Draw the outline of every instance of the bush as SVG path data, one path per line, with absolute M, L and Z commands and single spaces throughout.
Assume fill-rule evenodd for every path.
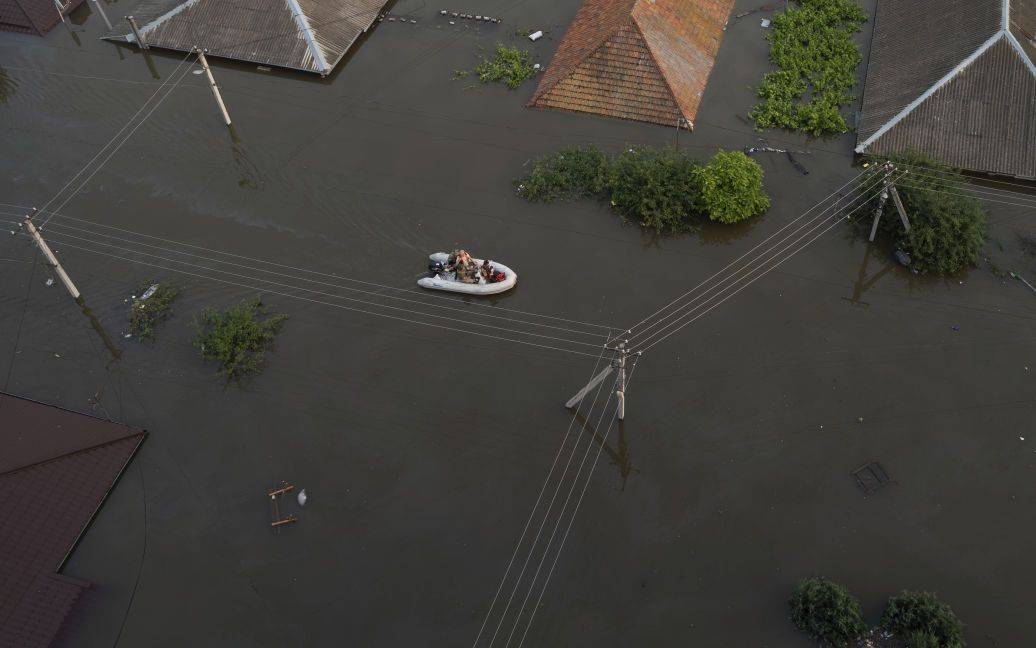
M 753 108 L 750 114 L 758 128 L 781 128 L 805 132 L 816 137 L 847 132 L 848 127 L 841 113 L 841 107 L 853 102 L 852 90 L 856 84 L 856 69 L 863 59 L 851 37 L 868 17 L 853 0 L 798 0 L 797 4 L 774 16 L 772 23 L 770 61 L 780 69 L 765 75 L 757 93 L 762 101 Z
M 963 625 L 948 605 L 940 601 L 932 592 L 905 592 L 889 600 L 881 622 L 882 627 L 905 641 L 910 648 L 928 648 L 933 645 L 942 648 L 962 648 L 965 644 L 963 636 Z
M 172 304 L 181 292 L 178 288 L 150 281 L 146 281 L 138 288 L 136 297 L 130 307 L 130 316 L 129 331 L 141 340 L 153 340 L 155 327 L 170 316 L 172 312 Z M 143 295 L 149 290 L 152 285 L 157 285 L 156 289 L 147 299 L 143 299 Z
M 606 155 L 594 146 L 590 145 L 585 147 L 575 147 L 564 149 L 556 153 L 539 158 L 534 161 L 530 173 L 516 182 L 517 194 L 531 201 L 550 203 L 556 200 L 598 196 L 603 194 L 606 186 L 609 161 Z
M 763 175 L 761 166 L 741 152 L 731 152 L 719 151 L 707 165 L 696 170 L 696 176 L 701 203 L 705 212 L 711 220 L 727 223 L 735 223 L 765 212 L 770 206 L 770 201 L 763 191 L 762 179 Z
M 597 148 L 589 146 L 584 148 L 570 148 L 536 160 L 527 174 L 516 181 L 517 194 L 529 200 L 541 202 L 594 196 L 608 199 L 614 212 L 628 220 L 663 233 L 673 233 L 692 228 L 696 217 L 705 217 L 725 223 L 735 223 L 765 211 L 771 204 L 762 189 L 762 168 L 741 152 L 718 152 L 705 168 L 684 152 L 671 148 L 640 147 L 627 149 L 611 160 Z
M 288 315 L 278 314 L 262 319 L 267 313 L 259 297 L 243 302 L 222 312 L 207 307 L 202 313 L 200 321 L 196 320 L 194 324 L 197 334 L 194 345 L 199 348 L 204 359 L 219 362 L 219 372 L 228 381 L 259 373 L 263 366 L 264 352 L 270 348 Z
M 863 621 L 859 604 L 844 587 L 827 580 L 819 578 L 812 578 L 801 581 L 795 588 L 789 602 L 792 622 L 800 629 L 814 639 L 836 647 L 848 646 L 866 631 L 866 625 Z
M 911 255 L 912 266 L 919 271 L 946 275 L 959 272 L 978 263 L 981 249 L 985 243 L 986 217 L 981 204 L 975 199 L 964 194 L 960 187 L 966 180 L 959 171 L 922 154 L 908 152 L 893 157 L 891 162 L 903 165 L 898 171 L 909 170 L 896 184 L 911 224 L 910 232 L 905 232 L 892 204 L 888 202 L 878 230 L 893 239 L 895 246 Z M 870 218 L 862 218 L 866 225 L 870 227 Z
M 609 170 L 608 181 L 611 204 L 614 210 L 624 218 L 664 233 L 674 233 L 690 227 L 690 217 L 698 212 L 698 187 L 695 173 L 699 165 L 689 155 L 672 148 L 659 148 L 643 147 L 628 149 L 614 159 Z
M 492 59 L 484 58 L 474 69 L 481 83 L 502 82 L 512 89 L 516 88 L 535 73 L 530 53 L 528 51 L 499 44 Z

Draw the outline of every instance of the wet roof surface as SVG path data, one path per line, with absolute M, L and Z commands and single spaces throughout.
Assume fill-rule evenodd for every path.
M 15 648 L 48 647 L 75 602 L 89 583 L 57 573 L 144 437 L 143 432 L 83 415 L 0 393 L 0 474 L 0 646 Z

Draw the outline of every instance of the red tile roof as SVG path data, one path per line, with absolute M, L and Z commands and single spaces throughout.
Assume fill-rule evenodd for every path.
M 564 37 L 530 102 L 531 106 L 579 111 L 674 126 L 682 118 L 692 125 L 723 35 L 723 29 L 734 0 L 585 0 Z
M 0 647 L 27 648 L 49 646 L 86 583 L 58 573 L 80 537 L 142 441 L 146 432 L 0 393 L 0 513 Z

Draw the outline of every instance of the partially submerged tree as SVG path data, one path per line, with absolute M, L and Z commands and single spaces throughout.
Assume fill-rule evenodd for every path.
M 130 308 L 130 317 L 129 330 L 140 340 L 145 341 L 154 340 L 155 328 L 172 314 L 172 304 L 181 292 L 179 288 L 163 283 L 147 281 L 140 286 Z
M 930 592 L 916 592 L 904 591 L 900 595 L 890 598 L 882 618 L 881 626 L 905 642 L 909 648 L 962 648 L 965 644 L 963 636 L 963 625 L 953 612 L 949 605 L 939 600 L 936 595 Z
M 907 152 L 892 156 L 891 161 L 897 168 L 897 187 L 910 221 L 911 229 L 905 232 L 899 219 L 888 213 L 882 219 L 878 230 L 892 239 L 896 247 L 910 254 L 912 266 L 919 271 L 945 275 L 959 272 L 978 263 L 986 232 L 986 214 L 979 201 L 963 192 L 962 185 L 967 181 L 960 171 L 921 153 Z M 862 219 L 869 228 L 870 218 Z M 885 210 L 894 209 L 890 201 Z M 905 175 L 898 176 L 899 171 L 906 171 Z
M 850 645 L 858 639 L 866 630 L 858 601 L 842 586 L 822 578 L 808 578 L 797 584 L 789 601 L 791 612 L 791 618 L 796 627 L 814 639 L 836 648 L 842 648 Z
M 707 165 L 696 170 L 695 175 L 697 181 L 701 204 L 705 213 L 712 220 L 730 224 L 742 221 L 762 213 L 769 209 L 770 201 L 763 190 L 763 171 L 759 164 L 741 152 L 729 152 L 720 150 Z
M 609 173 L 610 202 L 614 211 L 629 220 L 662 233 L 675 233 L 691 226 L 690 218 L 698 212 L 698 188 L 695 174 L 699 163 L 683 152 L 673 148 L 640 147 L 625 150 L 613 160 Z
M 219 365 L 218 371 L 228 382 L 259 373 L 263 368 L 264 353 L 271 348 L 275 337 L 288 317 L 285 313 L 268 316 L 259 296 L 253 300 L 243 302 L 221 312 L 211 308 L 206 308 L 194 325 L 197 333 L 194 343 L 206 360 L 216 360 Z

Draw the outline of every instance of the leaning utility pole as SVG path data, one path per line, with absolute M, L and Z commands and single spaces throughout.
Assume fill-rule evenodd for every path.
M 45 257 L 48 263 L 54 270 L 74 300 L 80 300 L 80 292 L 66 272 L 42 236 L 40 232 L 32 222 L 31 218 L 38 211 L 34 208 L 33 213 L 26 217 L 24 224 L 29 234 Z
M 891 197 L 904 227 L 905 231 L 909 232 L 910 228 L 910 224 L 903 204 L 894 183 L 890 178 L 891 174 L 895 169 L 891 162 L 887 162 L 884 166 L 885 177 L 883 181 L 883 189 L 880 195 L 869 237 L 870 242 L 874 241 L 880 220 L 882 216 L 885 205 L 889 197 Z
M 203 50 L 195 45 L 194 50 L 210 84 L 214 96 L 226 125 L 231 126 L 231 119 L 228 112 L 218 87 L 214 79 Z
M 92 0 L 96 9 L 101 16 L 103 20 L 106 24 L 109 31 L 113 30 L 113 27 L 106 14 L 101 4 L 100 0 Z
M 138 46 L 142 50 L 148 50 L 149 46 L 139 30 L 139 27 L 135 19 L 132 15 L 127 15 L 125 18 L 129 24 L 133 33 Z
M 621 340 L 612 350 L 614 354 L 608 366 L 594 377 L 570 399 L 565 403 L 565 407 L 569 409 L 577 408 L 586 395 L 595 388 L 617 369 L 619 373 L 615 382 L 615 395 L 617 399 L 617 406 L 616 415 L 619 420 L 625 420 L 625 395 L 628 376 L 627 371 L 630 352 L 628 348 L 628 340 Z M 640 351 L 635 354 L 640 356 Z

